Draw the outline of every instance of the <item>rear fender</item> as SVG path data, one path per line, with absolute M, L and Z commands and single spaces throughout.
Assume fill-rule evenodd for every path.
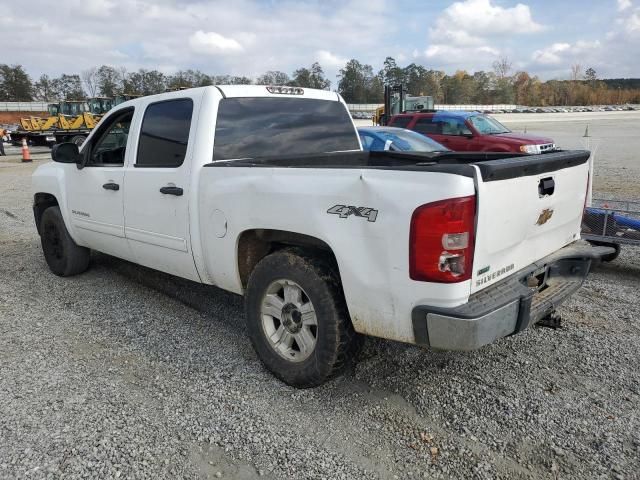
M 237 293 L 243 293 L 242 279 L 247 274 L 240 272 L 237 256 L 239 239 L 243 232 L 259 230 L 289 232 L 316 239 L 332 251 L 338 266 L 346 302 L 356 332 L 412 343 L 414 336 L 411 320 L 411 309 L 416 303 L 452 307 L 466 302 L 470 293 L 469 281 L 456 284 L 439 284 L 411 281 L 408 271 L 409 230 L 412 213 L 418 206 L 446 198 L 474 195 L 474 178 L 444 173 L 351 168 L 283 168 L 234 166 L 230 163 L 202 169 L 199 184 L 200 221 L 204 268 L 210 283 Z

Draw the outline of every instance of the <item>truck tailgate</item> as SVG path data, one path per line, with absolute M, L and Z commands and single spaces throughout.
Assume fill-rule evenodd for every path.
M 570 151 L 486 161 L 476 163 L 477 199 L 477 219 L 471 291 L 473 293 L 483 289 L 578 239 L 587 186 L 589 151 Z

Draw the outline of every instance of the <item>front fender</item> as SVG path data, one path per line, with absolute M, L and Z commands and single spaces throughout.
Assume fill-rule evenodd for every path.
M 490 152 L 507 153 L 511 153 L 515 152 L 515 150 L 507 145 L 500 144 L 498 145 L 493 145 L 485 147 L 482 151 L 485 152 Z
M 38 167 L 32 175 L 31 189 L 33 199 L 37 193 L 45 193 L 54 196 L 57 201 L 67 229 L 73 240 L 79 245 L 85 246 L 78 241 L 78 237 L 69 217 L 69 211 L 66 191 L 65 172 L 65 168 L 78 168 L 73 164 L 61 164 L 50 162 Z

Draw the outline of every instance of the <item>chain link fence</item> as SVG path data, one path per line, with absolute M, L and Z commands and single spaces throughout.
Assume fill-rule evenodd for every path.
M 538 112 L 567 112 L 571 111 L 576 112 L 599 112 L 619 110 L 640 110 L 640 105 L 635 104 L 615 105 L 565 106 L 550 106 L 542 107 L 538 106 L 534 107 L 512 104 L 495 104 L 491 105 L 483 104 L 435 104 L 434 109 L 439 110 L 474 111 L 490 113 L 492 112 L 499 113 L 511 112 L 518 109 L 524 113 Z M 382 104 L 347 104 L 349 110 L 355 118 L 371 118 L 377 108 L 382 106 Z
M 586 209 L 583 217 L 582 228 L 582 237 L 588 240 L 625 244 L 640 245 L 640 202 L 634 201 L 628 201 L 593 199 L 592 206 Z
M 514 104 L 497 104 L 493 105 L 473 104 L 435 104 L 434 109 L 439 110 L 476 111 L 484 112 L 511 111 L 518 108 L 525 108 Z M 347 104 L 350 113 L 356 118 L 371 118 L 378 107 L 384 106 L 381 104 Z

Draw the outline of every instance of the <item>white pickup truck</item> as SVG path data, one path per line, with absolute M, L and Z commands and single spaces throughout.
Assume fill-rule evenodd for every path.
M 605 247 L 592 247 L 578 240 L 588 180 L 588 151 L 575 151 L 533 156 L 503 154 L 364 152 L 345 103 L 336 93 L 292 87 L 222 86 L 192 89 L 141 98 L 121 104 L 107 114 L 80 149 L 74 144 L 58 144 L 52 151 L 53 162 L 40 166 L 33 175 L 35 220 L 46 261 L 53 273 L 64 277 L 87 270 L 92 249 L 174 275 L 245 295 L 247 329 L 255 350 L 267 368 L 286 383 L 300 387 L 316 386 L 338 372 L 355 357 L 360 333 L 441 349 L 471 350 L 521 331 L 549 315 L 559 303 L 581 286 L 593 259 L 611 252 Z

